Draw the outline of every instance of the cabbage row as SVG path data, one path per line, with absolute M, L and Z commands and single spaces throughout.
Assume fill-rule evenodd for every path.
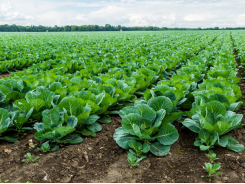
M 74 74 L 67 73 L 63 72 L 62 74 L 50 71 L 44 71 L 34 75 L 17 76 L 22 72 L 18 72 L 10 77 L 0 80 L 0 91 L 1 113 L 2 117 L 1 124 L 1 134 L 6 133 L 0 138 L 14 142 L 18 140 L 16 134 L 11 136 L 6 135 L 14 131 L 18 133 L 32 129 L 34 123 L 34 128 L 38 131 L 35 135 L 36 139 L 41 141 L 50 140 L 51 142 L 76 144 L 83 141 L 80 134 L 87 136 L 95 136 L 96 132 L 100 131 L 102 127 L 98 122 L 103 123 L 107 123 L 111 120 L 105 115 L 116 112 L 135 100 L 135 92 L 144 90 L 159 80 L 169 76 L 170 72 L 183 65 L 183 61 L 201 50 L 211 43 L 216 36 L 214 34 L 210 36 L 204 35 L 201 39 L 199 34 L 198 37 L 202 40 L 195 40 L 186 46 L 183 46 L 181 52 L 187 54 L 174 57 L 164 57 L 163 51 L 156 47 L 157 43 L 150 45 L 145 44 L 144 52 L 139 53 L 138 59 L 134 61 L 130 60 L 120 68 L 113 67 L 106 73 L 100 73 L 96 76 L 86 77 L 78 71 Z M 112 57 L 108 61 L 114 62 L 115 57 Z M 116 56 L 118 52 L 113 52 Z M 150 55 L 145 56 L 145 52 Z M 147 51 L 150 48 L 154 50 Z M 133 59 L 134 55 L 130 57 Z
M 241 91 L 237 84 L 241 78 L 236 77 L 237 71 L 236 64 L 233 51 L 234 51 L 230 35 L 224 34 L 217 38 L 217 41 L 205 50 L 200 52 L 198 56 L 191 58 L 183 67 L 176 71 L 176 75 L 172 76 L 171 80 L 165 80 L 159 81 L 157 87 L 144 91 L 144 97 L 135 101 L 134 106 L 130 107 L 126 107 L 118 113 L 122 118 L 122 127 L 117 129 L 114 138 L 120 147 L 125 149 L 129 149 L 128 159 L 131 165 L 137 165 L 139 161 L 146 157 L 146 153 L 149 151 L 158 156 L 164 156 L 170 151 L 170 147 L 179 137 L 178 132 L 172 124 L 172 122 L 177 120 L 183 124 L 183 126 L 198 134 L 198 136 L 194 144 L 200 147 L 201 151 L 209 150 L 217 146 L 225 147 L 236 152 L 244 151 L 244 147 L 238 143 L 238 141 L 231 136 L 226 134 L 231 131 L 242 126 L 241 120 L 243 116 L 234 112 L 238 109 L 242 102 L 240 100 L 241 96 Z M 182 120 L 186 116 L 190 117 Z
M 241 122 L 243 115 L 234 113 L 242 103 L 240 99 L 242 95 L 239 85 L 237 85 L 241 78 L 236 77 L 237 73 L 237 64 L 234 57 L 234 50 L 230 35 L 225 37 L 225 41 L 223 46 L 220 51 L 216 61 L 207 73 L 206 78 L 203 83 L 198 85 L 198 90 L 192 94 L 195 98 L 192 108 L 187 114 L 192 119 L 186 119 L 182 124 L 199 135 L 195 142 L 195 146 L 199 146 L 202 151 L 208 150 L 217 146 L 225 147 L 236 152 L 240 152 L 244 150 L 243 145 L 239 144 L 237 140 L 230 135 L 225 134 L 242 126 L 242 122 Z
M 244 32 L 238 31 L 234 31 L 236 32 L 232 32 L 232 36 L 235 48 L 237 52 L 237 58 L 241 63 L 244 66 L 243 64 L 245 63 L 245 45 L 244 41 L 243 41 L 245 37 L 243 33 Z
M 136 59 L 141 63 L 147 59 L 149 59 L 144 55 L 150 55 L 152 51 L 159 53 L 159 49 L 164 49 L 168 52 L 161 53 L 158 57 L 159 58 L 163 57 L 168 60 L 174 60 L 179 59 L 178 57 L 179 53 L 183 58 L 183 53 L 177 50 L 176 44 L 183 48 L 179 50 L 182 50 L 187 46 L 182 43 L 187 39 L 181 39 L 179 40 L 175 37 L 170 39 L 174 44 L 169 45 L 162 43 L 157 43 L 160 48 L 146 49 L 147 45 L 140 40 L 136 43 L 135 48 L 132 48 L 128 45 L 122 45 L 119 41 L 115 40 L 114 48 L 108 47 L 108 42 L 102 42 L 93 44 L 91 48 L 91 43 L 76 42 L 76 44 L 68 45 L 66 51 L 63 46 L 51 52 L 51 57 L 49 60 L 38 63 L 33 65 L 27 69 L 22 72 L 15 73 L 14 76 L 18 76 L 21 77 L 27 75 L 31 75 L 36 74 L 41 72 L 44 74 L 42 71 L 51 70 L 50 73 L 59 74 L 71 73 L 72 74 L 77 72 L 79 76 L 79 73 L 84 78 L 89 78 L 92 76 L 107 72 L 111 68 L 117 67 L 118 68 L 123 68 L 131 59 L 134 63 Z M 177 52 L 174 56 L 169 54 L 169 50 Z M 195 39 L 189 37 L 189 41 L 191 42 Z M 150 42 L 150 44 L 156 44 L 155 39 L 154 42 Z M 141 39 L 147 39 L 145 37 Z M 73 53 L 70 53 L 72 49 Z
M 106 35 L 107 37 L 96 34 L 91 37 L 81 34 L 61 34 L 52 36 L 49 34 L 8 34 L 4 34 L 0 39 L 1 44 L 0 51 L 0 59 L 1 63 L 0 68 L 0 72 L 4 73 L 30 67 L 26 72 L 22 73 L 22 76 L 36 73 L 43 70 L 49 70 L 55 68 L 62 68 L 61 72 L 65 71 L 71 73 L 84 69 L 83 72 L 93 75 L 95 73 L 104 72 L 108 64 L 115 66 L 121 63 L 127 62 L 131 59 L 144 61 L 147 57 L 151 57 L 154 52 L 159 53 L 160 50 L 165 50 L 158 56 L 166 56 L 171 54 L 170 60 L 177 59 L 179 54 L 182 58 L 186 54 L 181 47 L 186 46 L 199 36 L 201 35 L 195 35 L 193 38 L 191 34 L 178 36 L 154 34 L 150 35 L 148 34 L 135 37 L 119 36 L 112 36 Z M 152 48 L 146 48 L 150 44 Z M 182 45 L 184 41 L 187 45 Z M 174 53 L 172 49 L 177 50 Z M 100 63 L 104 61 L 105 64 Z M 184 40 L 183 37 L 187 37 Z M 85 65 L 89 65 L 86 68 Z

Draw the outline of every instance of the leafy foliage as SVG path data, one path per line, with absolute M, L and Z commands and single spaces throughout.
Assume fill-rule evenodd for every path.
M 122 127 L 116 129 L 116 132 L 113 137 L 119 146 L 125 149 L 131 148 L 128 156 L 128 160 L 131 165 L 138 165 L 139 161 L 146 157 L 146 153 L 150 151 L 155 155 L 159 156 L 163 156 L 167 154 L 170 150 L 170 146 L 177 140 L 179 136 L 177 131 L 173 125 L 164 121 L 166 114 L 170 114 L 172 107 L 172 101 L 167 97 L 160 96 L 162 97 L 155 97 L 151 99 L 146 103 L 141 101 L 140 103 L 132 107 L 126 107 L 119 112 L 119 114 L 122 118 Z
M 192 119 L 186 119 L 182 124 L 191 130 L 196 133 L 198 133 L 198 137 L 194 143 L 197 147 L 198 145 L 202 151 L 208 150 L 216 145 L 223 146 L 221 147 L 226 147 L 231 150 L 236 152 L 240 152 L 244 150 L 244 147 L 237 142 L 233 137 L 229 135 L 224 135 L 227 133 L 237 128 L 242 125 L 241 122 L 243 116 L 234 112 L 230 111 L 226 111 L 226 107 L 219 102 L 214 101 L 208 103 L 203 106 L 198 113 L 192 116 Z
M 46 142 L 41 145 L 41 148 L 36 148 L 39 150 L 43 152 L 54 152 L 58 150 L 59 148 L 59 146 L 55 145 L 51 145 L 50 147 L 49 142 L 49 141 Z
M 16 142 L 20 133 L 36 128 L 35 138 L 40 141 L 47 141 L 38 149 L 45 152 L 59 149 L 52 144 L 77 144 L 83 141 L 82 136 L 96 136 L 96 133 L 102 130 L 101 123 L 111 123 L 110 114 L 119 114 L 122 118 L 122 127 L 117 129 L 114 138 L 120 147 L 129 149 L 128 160 L 131 166 L 137 166 L 141 160 L 145 158 L 149 151 L 158 156 L 165 156 L 169 151 L 171 146 L 178 138 L 178 133 L 172 123 L 178 121 L 198 135 L 195 145 L 199 146 L 201 150 L 209 150 L 217 146 L 221 146 L 237 152 L 243 151 L 243 146 L 227 133 L 240 127 L 242 116 L 234 113 L 242 103 L 241 99 L 241 90 L 237 84 L 241 78 L 236 77 L 237 71 L 230 35 L 226 33 L 209 32 L 175 34 L 145 33 L 87 35 L 68 34 L 52 35 L 24 35 L 20 38 L 15 35 L 0 37 L 2 45 L 0 49 L 0 73 L 14 72 L 7 78 L 0 79 L 0 121 L 0 139 L 12 142 Z M 236 42 L 239 47 L 239 58 L 243 59 L 242 42 Z M 186 114 L 189 118 L 183 119 Z M 210 153 L 210 158 L 215 155 Z
M 192 35 L 186 34 L 181 36 L 183 39 L 170 34 L 168 38 L 158 33 L 152 41 L 151 35 L 147 34 L 140 37 L 136 34 L 131 34 L 131 39 L 106 35 L 106 37 L 97 35 L 92 37 L 90 42 L 84 41 L 68 35 L 57 36 L 55 40 L 51 37 L 42 37 L 42 35 L 24 36 L 27 39 L 20 39 L 13 35 L 4 38 L 10 40 L 4 44 L 0 50 L 1 54 L 0 59 L 1 63 L 0 72 L 6 72 L 25 69 L 22 71 L 14 72 L 7 78 L 0 79 L 0 106 L 10 112 L 15 114 L 15 118 L 11 115 L 11 121 L 7 128 L 3 133 L 7 131 L 16 131 L 17 135 L 22 132 L 32 129 L 35 123 L 35 128 L 42 125 L 42 131 L 47 131 L 48 137 L 38 138 L 44 140 L 50 140 L 57 142 L 74 132 L 87 136 L 96 136 L 96 133 L 102 129 L 101 123 L 107 123 L 111 121 L 104 118 L 109 114 L 115 114 L 129 103 L 131 103 L 136 99 L 134 93 L 144 91 L 159 80 L 164 79 L 174 70 L 181 66 L 186 59 L 194 55 L 188 50 L 191 48 L 193 52 L 197 52 L 212 41 L 215 35 L 199 34 Z M 167 122 L 173 121 L 180 115 L 176 108 L 177 102 L 182 103 L 186 100 L 181 92 L 182 88 L 180 87 L 178 92 L 170 91 L 165 94 L 166 98 L 173 93 L 176 95 L 176 99 L 173 103 L 174 114 L 171 114 Z M 77 120 L 77 125 L 73 127 L 74 131 L 71 128 L 64 137 L 60 135 L 58 130 L 66 129 L 71 119 Z M 12 141 L 17 141 L 15 136 L 10 137 L 1 135 L 1 139 Z M 15 42 L 17 46 L 9 50 L 12 38 L 15 38 Z M 71 138 L 77 140 L 72 142 L 80 142 L 77 134 Z M 107 44 L 107 40 L 113 41 L 113 48 Z M 121 47 L 120 43 L 123 38 L 125 45 Z M 162 38 L 169 42 L 161 42 L 159 38 Z M 55 136 L 49 133 L 55 129 Z M 132 51 L 131 44 L 137 45 Z M 73 41 L 63 43 L 65 39 Z M 174 44 L 170 44 L 173 40 L 177 40 Z M 187 39 L 190 44 L 185 45 Z M 58 43 L 62 47 L 57 47 Z M 61 129 L 61 124 L 65 126 Z M 94 39 L 99 42 L 93 42 Z M 43 125 L 39 123 L 42 120 Z M 88 39 L 85 34 L 84 38 Z
M 209 161 L 214 161 L 219 159 L 220 158 L 216 158 L 216 154 L 211 150 L 211 152 L 210 150 L 208 154 L 204 154 L 211 160 Z
M 219 172 L 216 173 L 216 171 L 217 171 L 222 167 L 218 164 L 215 164 L 213 165 L 209 163 L 205 163 L 205 168 L 203 165 L 203 169 L 207 172 L 208 172 L 208 177 L 213 177 L 217 175 L 221 175 L 225 173 Z M 201 176 L 204 177 L 206 176 Z
M 31 153 L 28 153 L 23 157 L 27 158 L 21 161 L 23 162 L 27 162 L 25 163 L 34 162 L 38 162 L 40 158 L 39 156 L 35 157 L 34 155 L 31 155 Z

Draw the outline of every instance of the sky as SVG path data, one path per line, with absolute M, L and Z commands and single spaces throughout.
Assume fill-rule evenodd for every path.
M 0 25 L 5 24 L 13 25 L 12 24 L 27 26 L 28 25 L 58 26 L 73 25 L 101 25 L 110 24 L 114 26 L 120 25 L 123 26 L 146 26 L 169 27 L 182 27 L 195 28 L 199 27 L 203 28 L 212 27 L 245 27 L 245 0 L 101 0 L 20 0 L 0 0 Z

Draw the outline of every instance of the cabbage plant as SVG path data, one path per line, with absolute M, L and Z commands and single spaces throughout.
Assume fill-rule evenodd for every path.
M 227 98 L 225 95 L 221 94 L 211 94 L 207 91 L 203 90 L 205 91 L 199 91 L 201 92 L 196 91 L 192 93 L 194 95 L 195 99 L 195 100 L 192 105 L 192 109 L 185 113 L 190 117 L 191 117 L 198 112 L 197 111 L 201 109 L 203 111 L 206 104 L 213 101 L 217 101 L 223 105 L 226 109 L 228 111 L 235 111 L 239 109 L 239 107 L 242 103 L 241 101 L 237 102 L 232 98 L 235 96 L 230 96 L 230 98 Z
M 35 128 L 38 132 L 35 133 L 35 138 L 40 141 L 50 140 L 50 142 L 53 142 L 67 144 L 65 143 L 76 144 L 81 143 L 83 140 L 79 134 L 73 134 L 71 133 L 75 132 L 75 127 L 76 127 L 78 123 L 78 119 L 74 116 L 72 115 L 68 117 L 66 121 L 65 120 L 65 112 L 61 110 L 57 107 L 50 110 L 44 110 L 42 114 L 43 118 L 42 119 L 42 123 L 36 123 L 34 126 L 34 130 Z
M 141 158 L 145 158 L 145 154 L 150 151 L 152 153 L 157 156 L 163 156 L 167 155 L 170 150 L 171 145 L 179 138 L 178 132 L 174 126 L 164 119 L 167 115 L 171 114 L 173 107 L 173 103 L 168 97 L 162 96 L 152 98 L 146 103 L 135 103 L 135 106 L 127 107 L 123 108 L 119 113 L 122 118 L 122 127 L 116 129 L 116 132 L 113 137 L 119 146 L 127 150 L 131 148 L 129 155 L 129 160 L 131 159 L 132 163 L 138 160 L 134 156 Z
M 197 110 L 197 113 L 192 116 L 192 119 L 186 118 L 182 123 L 193 132 L 198 133 L 198 137 L 193 145 L 199 146 L 202 151 L 208 150 L 212 148 L 216 145 L 218 146 L 225 147 L 235 152 L 240 152 L 244 150 L 243 145 L 239 144 L 237 140 L 230 135 L 224 135 L 231 131 L 242 126 L 241 122 L 243 115 L 230 111 L 226 111 L 226 106 L 220 102 L 216 101 L 212 101 L 199 107 L 199 110 Z
M 15 113 L 11 112 L 8 112 L 6 109 L 0 108 L 0 140 L 6 140 L 10 142 L 18 142 L 18 139 L 17 141 L 18 136 L 17 135 L 9 136 L 3 136 L 3 133 L 7 132 L 9 128 L 9 127 L 13 125 L 13 120 L 15 116 Z
M 9 116 L 9 113 L 6 109 L 0 108 L 0 118 L 1 116 L 0 121 L 0 134 L 4 133 L 8 128 L 10 126 L 11 120 Z

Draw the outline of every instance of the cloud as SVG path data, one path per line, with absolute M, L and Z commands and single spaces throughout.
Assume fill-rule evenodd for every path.
M 33 16 L 29 15 L 27 15 L 18 11 L 14 10 L 12 4 L 9 2 L 5 3 L 2 3 L 1 5 L 0 18 L 1 22 L 0 23 L 3 24 L 15 24 L 19 23 L 23 21 L 33 20 L 34 18 Z
M 56 25 L 104 25 L 106 24 L 128 26 L 148 26 L 171 27 L 212 27 L 216 26 L 223 27 L 230 27 L 245 26 L 245 13 L 244 15 L 245 0 L 239 0 L 234 1 L 226 0 L 146 0 L 104 0 L 100 1 L 96 0 L 85 0 L 81 1 L 75 0 L 66 1 L 62 0 L 42 0 L 38 1 L 28 0 L 17 1 L 13 0 L 7 0 L 3 3 L 0 3 L 0 24 L 7 23 L 7 24 L 30 25 L 28 24 L 37 25 L 53 26 Z
M 11 9 L 11 5 L 8 1 L 8 3 L 3 3 L 1 7 L 2 12 L 6 12 Z
M 83 7 L 98 7 L 105 6 L 106 3 L 108 5 L 110 3 L 104 2 L 93 2 L 91 3 L 73 3 L 73 5 Z
M 214 18 L 215 16 L 210 15 L 208 14 L 204 15 L 200 14 L 187 14 L 186 16 L 185 14 L 184 20 L 187 21 L 191 21 L 189 22 L 196 21 L 206 21 L 206 20 Z
M 77 14 L 76 19 L 78 20 L 87 21 L 89 19 L 85 18 L 87 16 L 84 14 Z
M 242 15 L 239 15 L 236 23 L 240 26 L 245 26 L 245 14 L 240 14 Z

